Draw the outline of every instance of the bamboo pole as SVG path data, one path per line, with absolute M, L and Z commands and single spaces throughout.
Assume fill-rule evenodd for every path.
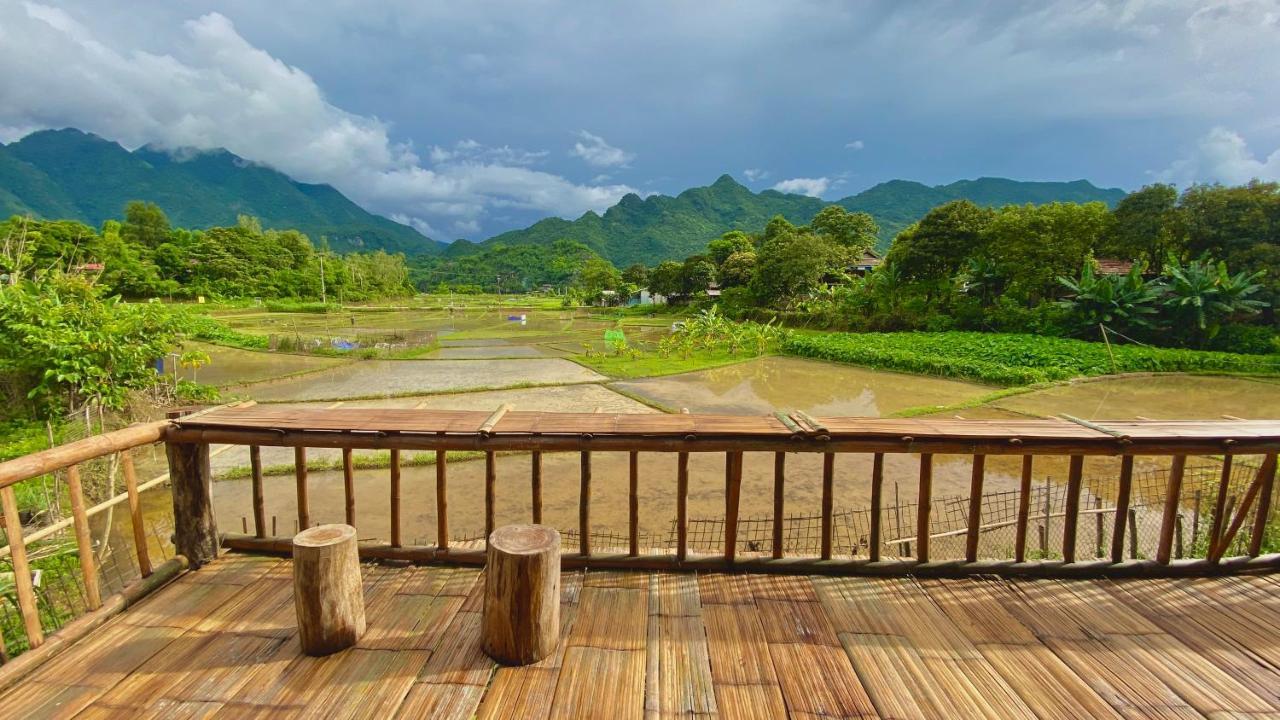
M 1130 555 L 1131 559 L 1136 560 L 1138 555 L 1137 542 L 1137 530 L 1136 509 L 1130 507 L 1127 514 L 1128 518 L 1128 526 Z
M 356 516 L 353 449 L 347 447 L 342 449 L 345 513 L 345 520 L 347 525 L 355 527 L 356 523 Z
M 871 485 L 871 507 L 869 553 L 871 561 L 879 561 L 881 556 L 881 549 L 882 531 L 881 524 L 884 460 L 884 453 L 876 453 L 873 457 L 873 461 Z
M 449 536 L 447 490 L 447 455 L 445 450 L 437 450 L 435 466 L 436 472 L 436 501 L 437 523 L 437 547 L 443 550 L 449 550 Z
M 392 448 L 390 455 L 390 539 L 392 548 L 402 546 L 401 523 L 401 482 L 402 478 L 400 450 Z
M 1024 455 L 1022 461 L 1017 518 L 1015 533 L 1015 558 L 1017 562 L 1023 562 L 1025 558 L 1026 543 L 1030 509 L 1030 500 L 1032 484 L 1033 455 Z
M 252 498 L 254 521 L 255 535 L 261 538 L 266 537 L 264 480 L 260 446 L 252 445 L 249 450 L 251 468 Z
M 1261 479 L 1261 487 L 1258 499 L 1258 506 L 1248 548 L 1249 557 L 1257 557 L 1261 551 L 1261 544 L 1266 530 L 1275 483 L 1277 467 L 1277 456 L 1273 454 L 1266 457 L 1259 471 Z
M 532 521 L 535 525 L 542 523 L 543 511 L 543 460 L 541 451 L 532 451 L 531 456 L 531 469 Z
M 1121 460 L 1120 474 L 1119 478 L 1111 548 L 1111 561 L 1116 563 L 1123 561 L 1124 542 L 1126 523 L 1128 517 L 1132 491 L 1132 484 L 1134 460 L 1132 456 L 1124 456 Z
M 932 483 L 932 454 L 922 453 L 919 460 L 919 482 L 917 516 L 917 540 L 916 557 L 921 562 L 927 562 L 929 557 L 930 522 Z
M 92 611 L 99 608 L 102 604 L 96 563 L 93 551 L 91 534 L 86 513 L 80 474 L 78 465 L 68 466 L 66 477 L 73 516 L 77 550 L 83 577 L 87 608 Z
M 579 512 L 580 553 L 588 557 L 591 553 L 591 541 L 590 537 L 591 527 L 591 487 L 592 475 L 591 454 L 588 450 L 580 453 L 580 468 L 581 482 L 580 487 Z
M 985 455 L 975 455 L 973 458 L 966 543 L 966 561 L 972 562 L 976 561 L 979 541 L 985 470 Z
M 775 452 L 774 457 L 773 514 L 772 531 L 772 558 L 779 559 L 783 557 L 783 545 L 784 539 L 783 532 L 785 497 L 784 491 L 785 487 L 785 452 Z
M 308 483 L 307 455 L 305 447 L 299 446 L 295 448 L 294 456 L 297 502 L 298 528 L 299 532 L 306 529 L 310 526 L 309 517 Z
M 689 475 L 688 467 L 689 459 L 688 453 L 680 452 L 677 457 L 677 560 L 682 561 L 688 556 L 688 497 Z
M 821 559 L 826 560 L 831 559 L 833 540 L 834 470 L 834 453 L 825 453 L 823 457 L 823 471 L 821 509 Z
M 484 517 L 486 545 L 489 537 L 496 528 L 495 514 L 496 510 L 496 452 L 488 451 L 485 455 L 484 496 Z
M 120 463 L 125 484 L 128 501 L 131 527 L 140 574 L 144 578 L 149 576 L 152 572 L 152 565 L 150 560 L 144 521 L 141 506 L 136 471 L 131 451 L 120 452 Z
M 1079 513 L 1079 506 L 1082 486 L 1083 456 L 1075 455 L 1070 457 L 1063 523 L 1063 548 L 1062 553 L 1064 562 L 1070 563 L 1075 561 L 1077 528 Z
M 1173 541 L 1174 527 L 1180 504 L 1180 498 L 1186 462 L 1186 455 L 1174 455 L 1172 461 L 1157 551 L 1157 562 L 1166 563 L 1171 559 Z
M 631 451 L 628 456 L 629 466 L 629 504 L 628 523 L 629 551 L 632 556 L 639 556 L 639 506 L 638 487 L 639 483 L 638 460 L 638 451 Z
M 14 571 L 15 589 L 28 643 L 31 648 L 39 647 L 44 640 L 31 575 L 15 494 L 12 486 L 0 487 L 0 508 L 4 516 L 6 533 L 11 551 L 11 564 Z
M 731 565 L 735 560 L 736 556 L 738 521 L 742 476 L 742 453 L 726 453 L 726 501 L 725 524 L 725 558 Z

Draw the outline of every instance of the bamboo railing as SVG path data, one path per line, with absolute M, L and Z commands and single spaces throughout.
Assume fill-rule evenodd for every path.
M 579 454 L 578 548 L 561 556 L 565 567 L 661 568 L 795 573 L 960 575 L 984 573 L 1075 576 L 1188 575 L 1280 567 L 1280 555 L 1259 555 L 1272 500 L 1280 438 L 1280 421 L 1130 421 L 1105 423 L 1065 420 L 982 421 L 850 418 L 815 418 L 800 412 L 763 417 L 514 412 L 505 406 L 493 412 L 340 409 L 307 410 L 248 407 L 226 409 L 176 421 L 166 440 L 197 454 L 211 443 L 247 444 L 254 458 L 264 445 L 295 448 L 299 528 L 310 523 L 306 448 L 337 448 L 342 451 L 346 520 L 355 523 L 352 450 L 391 449 L 391 543 L 362 543 L 362 557 L 482 565 L 484 550 L 449 546 L 448 450 L 482 451 L 484 459 L 484 525 L 486 534 L 495 527 L 497 464 L 511 452 L 530 452 L 531 521 L 541 521 L 544 452 L 573 452 Z M 1172 559 L 1183 471 L 1188 455 L 1222 455 L 1228 471 L 1234 456 L 1264 457 L 1241 501 L 1229 513 L 1223 501 L 1230 472 L 1225 472 L 1210 532 L 1211 552 L 1201 560 Z M 821 453 L 821 550 L 815 557 L 783 556 L 781 535 L 788 453 Z M 941 454 L 973 457 L 963 561 L 930 560 L 934 457 Z M 870 559 L 833 557 L 834 478 L 841 455 L 864 454 L 872 456 Z M 1016 547 L 1012 559 L 994 561 L 977 559 L 988 455 L 1020 456 L 1022 497 L 1016 520 Z M 1067 456 L 1066 508 L 1062 516 L 1063 559 L 1027 561 L 1028 496 L 1036 457 Z M 675 492 L 676 542 L 669 552 L 641 554 L 638 538 L 639 453 L 676 454 Z M 1110 558 L 1077 561 L 1075 549 L 1079 518 L 1099 511 L 1080 507 L 1085 460 L 1097 456 L 1120 456 L 1119 492 Z M 1133 464 L 1135 456 L 1167 456 L 1172 466 L 1154 560 L 1124 560 L 1123 543 L 1130 517 Z M 885 455 L 911 454 L 918 459 L 918 498 L 914 558 L 880 558 Z M 725 532 L 722 552 L 706 555 L 689 552 L 689 458 L 692 453 L 724 454 Z M 593 451 L 628 452 L 628 541 L 625 548 L 600 549 L 592 546 Z M 430 546 L 405 545 L 401 536 L 400 451 L 435 450 L 438 542 Z M 773 547 L 762 553 L 742 553 L 737 540 L 744 451 L 774 453 Z M 224 547 L 287 553 L 289 538 L 268 537 L 263 520 L 261 462 L 253 464 L 254 533 L 221 535 Z M 198 493 L 210 483 L 191 462 L 174 477 L 197 472 L 174 486 L 174 492 Z M 1248 554 L 1232 558 L 1223 557 L 1247 521 L 1251 523 Z M 212 536 L 187 543 L 210 545 L 219 537 Z

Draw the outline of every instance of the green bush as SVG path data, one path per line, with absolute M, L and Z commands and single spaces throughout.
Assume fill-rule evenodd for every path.
M 1214 350 L 1237 353 L 1261 355 L 1276 353 L 1275 335 L 1274 331 L 1268 327 L 1254 325 L 1236 325 L 1224 325 L 1218 333 L 1210 342 L 1210 349 Z
M 828 334 L 798 334 L 784 341 L 783 350 L 791 354 L 921 374 L 956 377 L 1009 386 L 1125 372 L 1224 372 L 1280 374 L 1280 357 L 1113 344 L 1114 366 L 1105 344 L 1037 335 L 966 332 L 904 333 Z
M 309 302 L 294 300 L 269 300 L 264 303 L 265 309 L 270 312 L 310 313 L 321 314 L 341 312 L 341 306 L 335 303 Z
M 267 349 L 270 339 L 266 336 L 248 334 L 233 329 L 213 318 L 206 315 L 187 314 L 182 326 L 187 335 L 194 339 L 224 345 L 249 349 Z

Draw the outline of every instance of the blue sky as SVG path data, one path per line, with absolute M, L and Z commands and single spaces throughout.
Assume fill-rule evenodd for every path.
M 1100 185 L 1133 188 L 1158 180 L 1177 182 L 1280 179 L 1280 0 L 1176 2 L 825 2 L 480 2 L 241 0 L 210 2 L 139 0 L 47 2 L 0 0 L 0 140 L 9 141 L 38 128 L 76 126 L 129 146 L 222 147 L 306 181 L 328 182 L 370 209 L 412 224 L 437 239 L 482 238 L 551 214 L 570 218 L 607 207 L 627 192 L 672 194 L 729 173 L 756 190 L 771 187 L 836 199 L 896 177 L 934 184 L 987 175 L 1043 180 L 1088 179 Z

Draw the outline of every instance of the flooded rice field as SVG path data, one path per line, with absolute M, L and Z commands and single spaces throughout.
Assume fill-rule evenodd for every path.
M 246 350 L 201 343 L 186 343 L 185 350 L 198 350 L 208 354 L 212 362 L 198 369 L 178 368 L 178 377 L 220 387 L 251 383 L 321 370 L 341 365 L 350 361 L 340 358 Z M 165 374 L 172 376 L 174 368 L 174 357 L 165 357 Z
M 1079 382 L 1006 398 L 993 403 L 994 407 L 1037 416 L 1068 414 L 1087 419 L 1133 419 L 1139 416 L 1154 419 L 1218 419 L 1225 415 L 1247 418 L 1280 418 L 1280 384 L 1269 380 L 1231 377 L 1173 375 L 1169 376 L 1131 377 Z

